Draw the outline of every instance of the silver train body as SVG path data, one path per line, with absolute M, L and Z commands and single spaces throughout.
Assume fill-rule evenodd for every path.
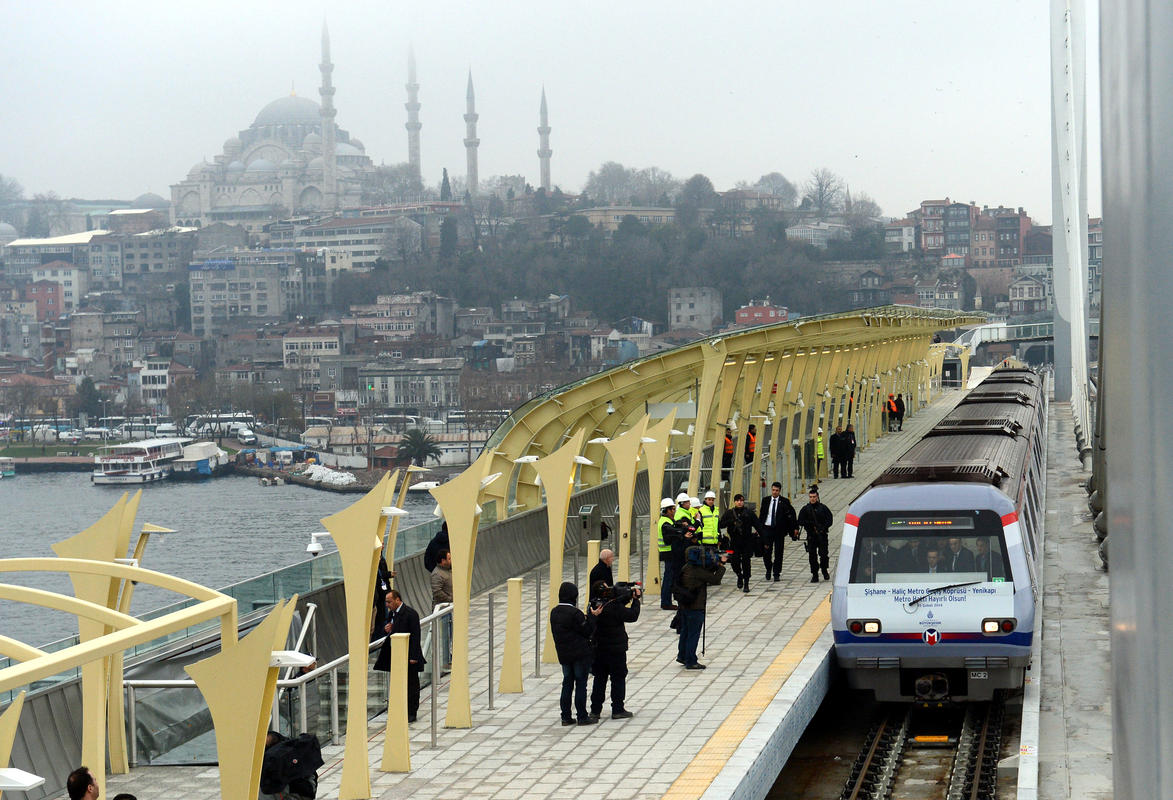
M 1045 496 L 1047 394 L 1043 379 L 1029 370 L 997 369 L 861 494 L 848 508 L 832 597 L 832 622 L 837 660 L 853 688 L 872 690 L 879 701 L 959 702 L 989 699 L 997 689 L 1020 688 L 1030 659 L 1034 633 Z

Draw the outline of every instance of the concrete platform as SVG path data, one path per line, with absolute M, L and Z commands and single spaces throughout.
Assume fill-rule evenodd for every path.
M 830 672 L 829 582 L 810 583 L 806 555 L 798 543 L 789 544 L 780 583 L 764 582 L 761 559 L 755 560 L 750 594 L 736 590 L 732 571 L 710 595 L 703 671 L 685 671 L 675 660 L 677 637 L 668 625 L 672 615 L 653 602 L 644 606 L 639 621 L 631 625 L 627 708 L 635 713 L 634 719 L 611 721 L 607 705 L 598 726 L 562 728 L 559 719 L 560 667 L 543 663 L 540 677 L 533 677 L 534 575 L 526 576 L 523 606 L 524 693 L 495 696 L 495 709 L 487 709 L 487 598 L 476 598 L 472 614 L 473 729 L 440 729 L 437 749 L 429 749 L 429 695 L 424 690 L 418 722 L 412 726 L 412 773 L 394 774 L 378 772 L 382 751 L 382 717 L 371 721 L 368 732 L 373 798 L 633 798 L 762 797 L 825 695 Z M 953 390 L 905 421 L 904 432 L 884 436 L 856 460 L 855 479 L 823 481 L 821 496 L 837 517 L 830 548 L 833 562 L 837 556 L 844 510 L 862 489 L 959 401 L 963 393 Z M 142 767 L 125 776 L 109 776 L 106 793 L 126 791 L 143 798 L 178 796 L 199 800 L 219 797 L 217 769 L 197 767 Z M 317 797 L 337 798 L 340 783 L 342 747 L 326 746 Z M 498 592 L 496 662 L 499 670 L 504 626 L 504 593 Z M 441 724 L 446 690 L 440 686 Z

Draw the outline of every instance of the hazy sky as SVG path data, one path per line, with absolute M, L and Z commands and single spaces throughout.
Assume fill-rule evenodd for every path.
M 196 161 L 219 154 L 225 139 L 248 127 L 264 104 L 291 91 L 317 100 L 320 29 L 324 15 L 330 26 L 339 125 L 361 139 L 375 163 L 406 161 L 405 91 L 407 47 L 414 43 L 420 86 L 424 180 L 438 183 L 441 168 L 464 175 L 464 88 L 470 66 L 476 84 L 481 177 L 518 172 L 537 184 L 537 110 L 543 83 L 550 107 L 553 182 L 569 192 L 581 189 L 588 172 L 609 159 L 634 167 L 658 166 L 682 178 L 703 171 L 720 190 L 776 169 L 798 184 L 816 167 L 828 167 L 846 177 L 853 192 L 869 192 L 889 215 L 901 215 L 928 197 L 1025 207 L 1039 223 L 1051 220 L 1048 2 L 993 0 L 981 3 L 839 0 L 832 2 L 597 2 L 577 4 L 495 0 L 489 3 L 305 2 L 119 2 L 115 3 L 23 2 L 6 4 L 0 46 L 5 87 L 0 142 L 0 172 L 18 179 L 29 193 L 53 190 L 64 196 L 130 198 L 149 190 L 166 196 Z M 1089 205 L 1099 214 L 1098 80 L 1089 66 Z

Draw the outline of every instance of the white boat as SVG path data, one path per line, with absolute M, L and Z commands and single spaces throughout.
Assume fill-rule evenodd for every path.
M 174 462 L 183 457 L 183 446 L 192 440 L 185 438 L 155 438 L 114 446 L 104 453 L 96 456 L 92 480 L 96 484 L 144 484 L 160 481 L 170 476 Z
M 15 459 L 11 457 L 0 457 L 0 478 L 6 478 L 15 477 L 16 473 L 15 464 Z
M 408 492 L 423 492 L 437 487 L 441 485 L 439 481 L 423 481 L 412 484 L 408 488 Z

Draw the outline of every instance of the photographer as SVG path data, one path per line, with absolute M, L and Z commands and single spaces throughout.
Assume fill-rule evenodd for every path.
M 590 717 L 597 720 L 601 714 L 608 678 L 611 682 L 611 719 L 626 719 L 634 716 L 632 712 L 625 710 L 624 704 L 626 689 L 628 637 L 624 623 L 635 622 L 639 617 L 642 589 L 638 583 L 620 583 L 613 586 L 600 581 L 591 585 L 595 606 L 602 609 L 596 620 L 595 645 L 595 659 L 592 666 L 593 682 L 590 701 Z
M 718 557 L 711 551 L 706 551 L 703 547 L 694 545 L 687 548 L 686 561 L 680 580 L 681 586 L 677 593 L 680 606 L 679 612 L 681 625 L 679 650 L 677 660 L 690 670 L 705 669 L 705 665 L 698 663 L 696 651 L 704 624 L 707 601 L 707 586 L 719 584 L 724 573 L 727 557 L 724 553 Z
M 578 590 L 576 584 L 565 582 L 560 585 L 558 597 L 559 603 L 550 611 L 549 624 L 557 655 L 563 671 L 563 681 L 560 701 L 562 726 L 576 725 L 572 712 L 571 700 L 573 696 L 578 725 L 591 725 L 598 721 L 589 717 L 586 702 L 587 676 L 594 659 L 592 640 L 596 621 L 602 612 L 601 607 L 592 607 L 588 616 L 577 608 Z
M 803 507 L 797 516 L 797 524 L 807 532 L 806 546 L 811 573 L 811 583 L 818 583 L 820 567 L 824 579 L 829 579 L 828 533 L 833 521 L 833 515 L 829 508 L 820 502 L 817 485 L 811 485 L 808 494 L 808 504 Z
M 737 587 L 745 593 L 749 592 L 752 558 L 760 546 L 760 536 L 762 532 L 762 526 L 753 510 L 745 506 L 743 494 L 736 494 L 732 505 L 720 519 L 719 527 L 727 532 L 732 549 L 732 566 L 737 578 Z

